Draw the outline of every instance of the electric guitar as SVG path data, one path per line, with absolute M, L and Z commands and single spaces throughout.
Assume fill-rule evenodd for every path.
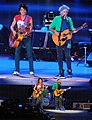
M 31 24 L 30 23 L 25 26 L 21 26 L 21 27 L 16 29 L 15 32 L 16 30 L 16 35 L 14 37 L 13 32 L 10 33 L 9 38 L 9 45 L 10 47 L 14 47 L 14 48 L 18 47 L 18 46 L 20 42 L 21 41 L 22 41 L 24 36 L 22 35 L 27 32 L 27 36 L 28 35 L 31 33 L 29 32 L 28 31 Z
M 49 87 L 47 86 L 46 85 L 44 90 L 41 88 L 34 90 L 32 94 L 33 98 L 35 98 L 35 99 L 39 97 L 45 90 L 46 89 Z
M 59 90 L 55 89 L 54 92 L 54 94 L 56 97 L 61 95 L 62 94 L 66 91 L 72 88 L 70 87 L 66 89 L 61 89 Z
M 52 39 L 54 43 L 58 46 L 61 46 L 65 44 L 66 40 L 68 40 L 72 38 L 72 33 L 73 35 L 74 31 L 71 31 L 68 29 L 64 30 L 63 32 L 59 33 L 60 37 L 60 39 L 59 41 L 59 36 L 58 36 L 55 34 L 52 35 Z M 85 22 L 86 23 L 82 24 L 83 25 L 77 28 L 76 29 L 77 32 L 82 29 L 88 26 L 89 25 Z

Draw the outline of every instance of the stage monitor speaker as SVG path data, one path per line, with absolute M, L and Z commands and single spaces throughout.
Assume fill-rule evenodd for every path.
M 73 103 L 73 109 L 79 109 L 86 110 L 90 109 L 90 107 L 92 104 L 92 103 Z
M 39 32 L 33 32 L 32 37 L 32 43 L 33 47 L 39 47 L 37 48 L 43 47 L 44 43 L 45 35 L 47 33 Z
M 53 41 L 51 37 L 51 36 L 50 32 L 49 35 L 48 33 L 46 38 L 46 32 L 47 31 L 40 30 L 35 30 L 32 34 L 32 45 L 34 48 L 38 48 L 38 49 L 46 47 L 47 48 L 51 49 L 56 48 L 56 46 Z M 44 47 L 44 45 L 45 45 L 45 46 Z
M 10 33 L 7 27 L 3 26 L 4 27 L 0 28 L 0 54 L 4 54 L 7 53 L 7 52 L 9 48 L 9 42 L 8 38 L 9 40 L 9 35 Z
M 87 62 L 90 68 L 91 66 L 92 68 L 92 51 L 87 58 Z
M 90 112 L 92 112 L 92 104 L 90 107 Z

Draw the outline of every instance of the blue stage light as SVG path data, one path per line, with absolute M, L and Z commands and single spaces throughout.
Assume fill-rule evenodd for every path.
M 1 23 L 0 25 L 0 30 L 4 29 L 3 28 L 3 25 Z
M 24 106 L 21 104 L 19 104 L 18 107 L 21 108 Z

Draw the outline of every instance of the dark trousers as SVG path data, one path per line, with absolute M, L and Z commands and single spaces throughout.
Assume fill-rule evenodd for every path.
M 38 105 L 38 109 L 39 108 L 43 109 L 43 94 L 41 94 L 36 100 L 36 105 Z
M 19 62 L 20 56 L 21 52 L 20 54 L 23 44 L 24 44 L 26 49 L 27 55 L 29 62 L 29 69 L 30 71 L 34 71 L 33 66 L 33 60 L 32 51 L 31 38 L 29 37 L 25 38 L 23 38 L 22 42 L 20 42 L 18 46 L 15 50 L 15 71 L 18 71 L 18 73 L 20 69 L 19 68 Z
M 63 62 L 63 51 L 64 51 L 67 65 L 67 70 L 70 71 L 71 71 L 71 59 L 70 50 L 72 49 L 68 48 L 67 49 L 67 44 L 62 45 L 64 46 L 56 46 L 57 54 L 58 63 L 59 67 L 59 74 L 63 74 L 64 73 Z
M 55 96 L 55 107 L 56 109 L 59 108 L 61 109 L 62 107 L 62 96 Z

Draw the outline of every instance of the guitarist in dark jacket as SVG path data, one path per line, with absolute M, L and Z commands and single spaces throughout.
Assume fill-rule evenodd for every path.
M 62 88 L 60 79 L 58 79 L 56 83 L 55 82 L 53 86 L 52 87 L 53 92 L 54 90 L 55 103 L 55 109 L 58 110 L 64 110 L 64 107 L 62 105 L 62 98 L 63 100 L 62 93 L 64 92 Z
M 71 62 L 71 57 L 70 53 L 71 47 L 71 41 L 69 40 L 66 40 L 65 44 L 61 45 L 60 40 L 61 35 L 60 32 L 61 34 L 64 30 L 69 29 L 69 31 L 73 31 L 74 33 L 78 32 L 74 29 L 72 18 L 71 20 L 71 17 L 67 16 L 70 8 L 68 6 L 64 5 L 62 5 L 59 9 L 60 15 L 55 17 L 50 25 L 49 29 L 50 29 L 52 35 L 55 34 L 58 38 L 59 45 L 56 45 L 57 52 L 57 56 L 59 68 L 59 74 L 55 77 L 58 78 L 65 78 L 64 75 L 63 60 L 63 49 L 65 54 L 67 65 L 67 67 L 68 77 L 72 77 L 72 73 Z M 67 39 L 67 37 L 65 38 Z M 64 42 L 63 40 L 62 42 Z
M 12 23 L 10 28 L 11 28 L 12 33 L 13 37 L 11 38 L 16 38 L 12 41 L 10 41 L 10 45 L 11 47 L 15 47 L 16 48 L 15 51 L 15 70 L 13 74 L 13 75 L 17 75 L 19 76 L 20 69 L 19 68 L 19 64 L 20 54 L 21 54 L 20 52 L 23 45 L 25 46 L 27 52 L 27 56 L 29 61 L 29 69 L 30 75 L 34 75 L 33 62 L 32 51 L 31 38 L 30 38 L 32 30 L 33 24 L 32 17 L 28 15 L 27 16 L 28 8 L 25 3 L 24 5 L 23 3 L 19 5 L 19 13 L 20 14 L 16 15 L 15 16 Z M 16 32 L 15 27 L 17 24 L 17 28 L 18 28 Z M 20 38 L 22 38 L 21 40 L 20 42 Z

